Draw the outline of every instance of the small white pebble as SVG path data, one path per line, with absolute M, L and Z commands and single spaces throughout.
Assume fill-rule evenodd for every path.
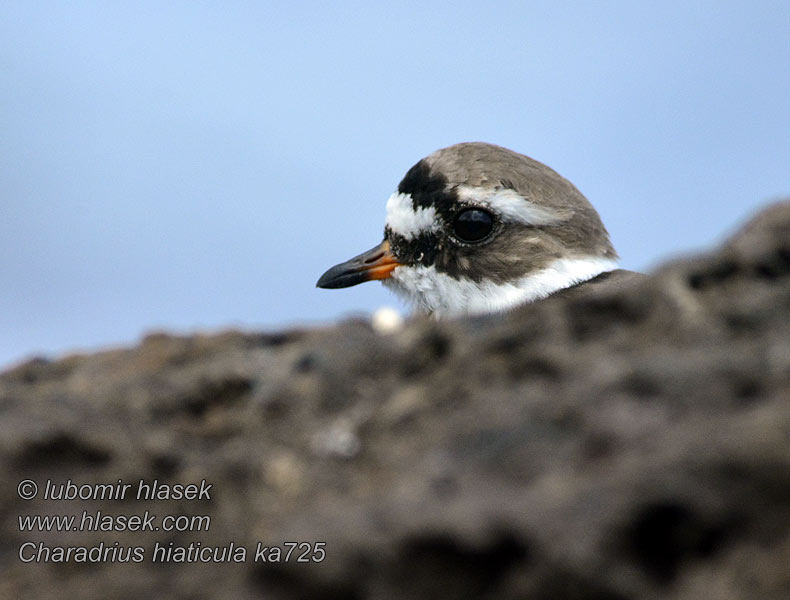
M 377 333 L 385 335 L 394 333 L 402 329 L 404 321 L 398 311 L 393 308 L 384 306 L 380 308 L 373 313 L 372 318 L 372 326 Z
M 330 429 L 319 433 L 313 437 L 311 445 L 314 453 L 320 456 L 346 459 L 350 459 L 356 456 L 359 452 L 361 448 L 361 441 L 351 428 L 349 424 L 344 422 L 340 422 L 333 425 Z

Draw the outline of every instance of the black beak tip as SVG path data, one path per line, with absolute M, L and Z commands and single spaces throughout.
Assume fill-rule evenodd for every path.
M 327 289 L 331 289 L 331 277 L 328 277 L 330 271 L 327 271 L 321 276 L 315 284 L 317 288 Z
M 326 271 L 319 279 L 316 283 L 316 288 L 329 289 L 338 289 L 353 286 L 365 280 L 365 273 L 359 273 L 349 269 L 347 264 L 343 263 L 335 266 Z
M 317 288 L 330 289 L 331 277 L 328 277 L 331 271 L 327 271 L 321 276 L 315 284 Z

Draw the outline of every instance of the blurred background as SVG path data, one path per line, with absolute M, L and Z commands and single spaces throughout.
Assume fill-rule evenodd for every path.
M 234 326 L 251 329 L 326 322 L 346 314 L 399 303 L 377 283 L 339 291 L 316 290 L 314 283 L 325 269 L 380 242 L 387 198 L 410 165 L 435 149 L 461 141 L 489 141 L 525 153 L 553 167 L 577 185 L 600 212 L 627 269 L 647 270 L 670 257 L 712 246 L 767 201 L 790 193 L 790 2 L 665 2 L 655 6 L 629 2 L 401 2 L 389 7 L 367 2 L 0 2 L 0 368 L 32 355 L 57 356 L 65 352 L 134 342 L 146 331 L 164 328 L 181 333 Z

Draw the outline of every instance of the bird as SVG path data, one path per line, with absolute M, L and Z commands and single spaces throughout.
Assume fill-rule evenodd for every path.
M 379 245 L 327 270 L 316 283 L 316 287 L 337 290 L 377 279 L 414 306 L 417 311 L 441 318 L 502 312 L 557 295 L 581 294 L 603 285 L 620 284 L 638 274 L 618 268 L 618 256 L 596 209 L 572 183 L 539 161 L 497 145 L 480 142 L 465 142 L 439 149 L 411 166 L 387 202 L 383 241 Z

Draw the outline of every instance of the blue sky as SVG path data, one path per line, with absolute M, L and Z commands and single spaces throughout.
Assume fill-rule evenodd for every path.
M 336 291 L 314 289 L 315 280 L 328 267 L 380 242 L 386 199 L 411 164 L 437 148 L 461 141 L 489 141 L 525 153 L 553 167 L 576 184 L 600 212 L 627 269 L 648 270 L 666 259 L 713 245 L 766 202 L 790 193 L 790 2 L 771 2 L 509 2 L 294 3 L 290 2 L 19 2 L 0 4 L 0 366 L 28 357 L 132 343 L 148 330 L 211 331 L 230 326 L 253 329 L 317 323 L 399 302 L 377 283 Z

